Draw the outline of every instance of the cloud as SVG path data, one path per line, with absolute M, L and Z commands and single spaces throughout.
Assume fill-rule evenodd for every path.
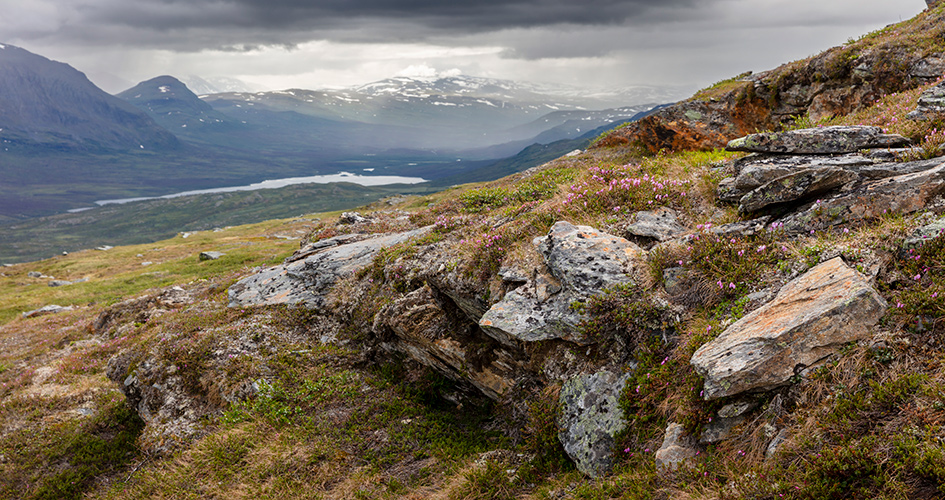
M 619 25 L 637 20 L 672 19 L 684 11 L 711 2 L 691 0 L 514 0 L 479 0 L 472 2 L 432 0 L 62 0 L 0 0 L 5 13 L 0 23 L 0 31 L 15 39 L 37 35 L 89 44 L 120 43 L 173 50 L 235 49 L 244 50 L 265 45 L 293 45 L 313 40 L 373 42 L 384 41 L 417 42 L 432 36 L 481 34 L 508 29 L 556 26 L 590 26 Z
M 788 60 L 804 57 L 902 18 L 912 17 L 926 6 L 922 0 L 666 0 L 483 0 L 465 2 L 439 0 L 0 0 L 0 40 L 67 62 L 83 71 L 114 74 L 135 82 L 163 74 L 239 77 L 274 88 L 337 86 L 367 83 L 405 71 L 433 74 L 452 67 L 479 76 L 577 84 L 622 85 L 632 83 L 703 85 L 749 70 L 765 70 Z

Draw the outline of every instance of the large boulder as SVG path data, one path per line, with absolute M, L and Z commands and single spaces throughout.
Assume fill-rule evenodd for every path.
M 484 330 L 499 341 L 513 346 L 517 340 L 528 342 L 553 339 L 562 339 L 581 344 L 591 343 L 578 329 L 585 316 L 571 307 L 574 302 L 582 301 L 611 287 L 632 282 L 631 274 L 643 261 L 643 251 L 633 243 L 623 238 L 602 232 L 588 226 L 576 226 L 564 221 L 555 223 L 546 237 L 536 238 L 534 242 L 543 256 L 550 274 L 540 272 L 535 279 L 510 292 L 483 315 L 479 323 Z
M 727 148 L 732 151 L 740 151 L 785 154 L 830 154 L 851 153 L 862 149 L 896 147 L 908 144 L 908 139 L 894 134 L 883 134 L 882 129 L 878 127 L 862 126 L 832 126 L 826 127 L 793 130 L 789 131 L 752 134 L 729 142 Z
M 427 232 L 433 227 L 426 227 L 410 231 L 376 236 L 351 242 L 354 238 L 350 235 L 326 240 L 313 248 L 308 247 L 300 251 L 300 255 L 282 265 L 263 270 L 236 283 L 229 290 L 230 307 L 283 304 L 303 306 L 314 309 L 324 309 L 326 302 L 326 294 L 340 278 L 358 271 L 369 265 L 380 250 L 404 242 Z
M 559 419 L 559 438 L 567 454 L 575 463 L 579 471 L 591 477 L 596 477 L 609 471 L 613 467 L 615 438 L 626 426 L 623 413 L 619 406 L 618 401 L 631 374 L 621 374 L 606 370 L 595 373 L 576 376 L 563 385 L 559 397 L 561 412 Z
M 770 390 L 786 384 L 799 370 L 822 361 L 848 342 L 870 337 L 872 328 L 885 313 L 887 303 L 864 276 L 850 268 L 838 257 L 817 266 L 784 287 L 774 300 L 731 325 L 717 338 L 702 346 L 692 357 L 691 364 L 705 379 L 704 398 L 710 400 L 750 391 Z

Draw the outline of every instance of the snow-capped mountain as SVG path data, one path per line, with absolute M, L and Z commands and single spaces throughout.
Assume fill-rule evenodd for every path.
M 577 90 L 565 87 L 550 88 L 516 82 L 458 75 L 430 78 L 399 76 L 360 86 L 337 90 L 314 90 L 292 89 L 279 91 L 226 93 L 203 96 L 204 101 L 225 114 L 250 122 L 260 119 L 261 114 L 289 112 L 316 118 L 385 127 L 381 139 L 393 135 L 401 148 L 469 149 L 527 140 L 546 132 L 542 140 L 552 141 L 577 136 L 581 132 L 632 116 L 666 100 L 638 101 L 644 97 L 662 98 L 671 95 L 671 91 L 648 87 L 632 92 L 582 95 Z M 621 106 L 607 106 L 619 101 Z
M 461 75 L 424 78 L 404 76 L 395 77 L 351 88 L 349 91 L 375 96 L 396 95 L 406 97 L 457 96 L 479 97 L 492 100 L 539 103 L 549 108 L 602 110 L 653 103 L 663 103 L 675 101 L 691 94 L 691 90 L 673 87 L 639 86 L 604 89 L 590 89 L 548 84 L 539 84 Z
M 194 75 L 188 75 L 179 79 L 193 92 L 198 95 L 202 95 L 233 92 L 255 92 L 265 90 L 260 86 L 246 82 L 236 78 L 228 77 L 202 77 Z

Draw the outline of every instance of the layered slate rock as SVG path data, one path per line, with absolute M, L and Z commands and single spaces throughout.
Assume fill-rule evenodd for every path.
M 559 429 L 559 438 L 566 452 L 576 465 L 579 471 L 593 478 L 610 471 L 614 463 L 615 438 L 626 426 L 623 413 L 619 406 L 618 400 L 631 374 L 620 374 L 605 369 L 596 373 L 576 376 L 563 385 L 559 398 L 561 413 L 558 421 Z
M 521 369 L 519 359 L 512 353 L 498 346 L 475 325 L 460 314 L 449 314 L 438 302 L 430 286 L 425 286 L 383 307 L 376 315 L 373 326 L 374 333 L 383 339 L 382 345 L 387 351 L 404 353 L 417 362 L 435 369 L 454 380 L 470 383 L 488 397 L 498 400 L 513 384 Z
M 910 118 L 923 120 L 942 115 L 945 111 L 945 81 L 944 81 L 924 91 L 921 95 L 917 103 L 917 108 L 908 115 Z
M 692 357 L 691 364 L 705 379 L 704 398 L 710 400 L 750 391 L 770 390 L 786 384 L 795 373 L 828 357 L 846 343 L 869 337 L 871 329 L 885 312 L 887 303 L 864 276 L 850 268 L 838 257 L 815 267 L 783 288 L 774 300 L 731 325 L 717 338 L 701 347 Z
M 305 248 L 285 264 L 267 269 L 239 281 L 229 288 L 230 307 L 283 304 L 303 306 L 314 309 L 323 309 L 325 305 L 325 295 L 340 277 L 348 275 L 367 266 L 381 249 L 404 242 L 429 231 L 431 226 L 411 231 L 377 236 L 352 242 L 352 236 L 339 237 L 342 243 L 327 240 L 314 248 Z
M 571 308 L 572 302 L 586 300 L 591 295 L 603 293 L 606 288 L 633 282 L 629 274 L 642 263 L 643 251 L 635 244 L 623 238 L 602 232 L 588 226 L 576 226 L 564 221 L 555 223 L 546 237 L 533 240 L 545 260 L 549 273 L 538 273 L 536 278 L 510 292 L 483 315 L 479 324 L 488 334 L 505 344 L 514 345 L 516 341 L 528 342 L 553 339 L 562 339 L 581 344 L 588 343 L 577 327 L 585 316 Z
M 787 131 L 752 134 L 729 142 L 727 148 L 732 151 L 790 154 L 836 154 L 849 153 L 864 149 L 894 147 L 902 146 L 909 143 L 907 138 L 894 134 L 883 134 L 882 129 L 878 127 L 860 126 L 831 126 Z
M 907 214 L 926 208 L 933 200 L 945 193 L 945 162 L 939 158 L 937 166 L 928 170 L 862 183 L 847 192 L 841 192 L 803 207 L 797 212 L 791 214 L 781 220 L 785 230 L 790 233 L 797 233 L 824 229 L 846 223 L 860 221 L 880 216 L 888 212 Z
M 785 175 L 770 181 L 747 194 L 740 199 L 739 212 L 744 213 L 751 213 L 766 207 L 789 202 L 821 194 L 854 181 L 858 178 L 856 173 L 836 167 L 820 167 L 807 169 Z

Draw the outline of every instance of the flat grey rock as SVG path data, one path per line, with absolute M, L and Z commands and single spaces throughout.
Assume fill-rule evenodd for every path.
M 624 231 L 630 235 L 657 240 L 659 242 L 671 240 L 685 233 L 687 229 L 678 222 L 676 212 L 668 208 L 663 207 L 653 211 L 644 211 L 633 214 L 632 218 L 632 222 L 624 227 Z
M 50 314 L 54 314 L 62 312 L 74 310 L 74 306 L 67 306 L 65 307 L 57 305 L 48 305 L 41 308 L 26 312 L 21 315 L 25 318 L 30 318 L 43 315 Z
M 217 260 L 226 255 L 225 253 L 216 251 L 208 251 L 199 253 L 199 261 Z
M 930 223 L 914 230 L 911 236 L 904 241 L 903 246 L 903 250 L 907 250 L 919 248 L 925 242 L 942 236 L 945 232 L 945 217 L 941 217 Z

